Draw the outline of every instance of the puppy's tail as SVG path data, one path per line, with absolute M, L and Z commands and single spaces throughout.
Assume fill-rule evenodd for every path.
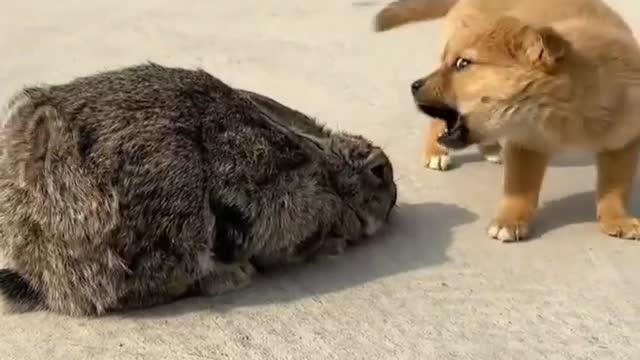
M 449 11 L 459 0 L 397 0 L 384 7 L 376 16 L 374 26 L 376 32 L 381 32 L 413 22 L 437 19 L 446 16 Z
M 43 296 L 38 290 L 33 287 L 31 283 L 15 271 L 8 269 L 0 269 L 0 301 L 4 302 L 13 311 L 25 311 L 34 310 L 43 307 L 44 303 Z

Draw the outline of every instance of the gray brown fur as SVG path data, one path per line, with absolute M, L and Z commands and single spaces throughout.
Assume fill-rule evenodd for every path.
M 15 309 L 42 309 L 70 315 L 96 315 L 107 311 L 152 306 L 194 293 L 217 294 L 249 284 L 256 265 L 264 267 L 307 260 L 315 256 L 342 251 L 344 247 L 376 232 L 384 224 L 397 199 L 392 167 L 384 152 L 362 137 L 330 131 L 307 116 L 264 96 L 248 91 L 234 89 L 202 70 L 190 70 L 145 64 L 79 78 L 67 84 L 27 88 L 9 102 L 7 115 L 0 119 L 0 249 L 9 261 L 8 267 L 0 271 L 0 295 Z

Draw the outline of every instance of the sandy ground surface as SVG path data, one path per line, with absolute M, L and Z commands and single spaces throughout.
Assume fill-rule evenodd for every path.
M 96 319 L 76 319 L 41 313 L 0 316 L 0 360 L 57 359 L 305 359 L 640 359 L 640 242 L 612 240 L 599 234 L 594 218 L 594 170 L 590 158 L 572 156 L 556 160 L 546 179 L 534 240 L 508 246 L 485 238 L 485 226 L 495 211 L 500 189 L 500 167 L 480 161 L 474 150 L 455 157 L 459 167 L 448 173 L 424 170 L 419 157 L 425 118 L 415 111 L 409 95 L 409 83 L 435 66 L 441 28 L 439 23 L 416 25 L 385 34 L 373 34 L 370 20 L 382 1 L 212 0 L 169 1 L 163 0 L 109 1 L 87 0 L 31 1 L 0 0 L 0 94 L 3 98 L 24 84 L 65 81 L 79 75 L 149 60 L 168 65 L 202 67 L 233 85 L 262 92 L 313 115 L 333 127 L 364 134 L 385 147 L 395 164 L 400 190 L 400 204 L 390 228 L 372 244 L 339 258 L 261 279 L 250 289 L 213 299 L 192 299 L 144 311 Z M 640 19 L 640 5 L 622 0 L 612 2 L 635 25 Z M 639 210 L 640 198 L 634 197 L 635 210 Z

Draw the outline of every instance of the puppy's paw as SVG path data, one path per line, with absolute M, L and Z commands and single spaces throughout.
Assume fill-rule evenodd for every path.
M 485 160 L 492 163 L 498 164 L 502 163 L 502 150 L 500 144 L 479 144 L 478 147 L 479 151 Z
M 425 167 L 433 170 L 444 171 L 448 170 L 452 164 L 450 155 L 446 154 L 440 154 L 436 155 L 427 155 L 425 162 Z
M 483 154 L 483 157 L 486 161 L 497 164 L 501 164 L 502 162 L 502 158 L 500 154 Z
M 525 240 L 528 237 L 530 228 L 529 223 L 523 220 L 500 218 L 502 219 L 497 219 L 492 222 L 488 229 L 488 235 L 492 238 L 504 242 L 516 242 Z
M 248 262 L 245 262 L 232 265 L 226 265 L 220 264 L 213 274 L 212 274 L 201 281 L 201 289 L 204 295 L 214 296 L 241 289 L 246 287 L 251 283 L 256 271 L 253 265 Z
M 640 220 L 636 218 L 628 217 L 622 217 L 620 218 L 606 219 L 602 219 L 599 221 L 602 231 L 609 236 L 626 239 L 640 240 Z

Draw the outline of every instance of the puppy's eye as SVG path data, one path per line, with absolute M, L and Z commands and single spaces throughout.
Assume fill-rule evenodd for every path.
M 473 63 L 469 60 L 464 58 L 457 58 L 454 64 L 455 69 L 456 71 L 460 71 L 466 68 Z

